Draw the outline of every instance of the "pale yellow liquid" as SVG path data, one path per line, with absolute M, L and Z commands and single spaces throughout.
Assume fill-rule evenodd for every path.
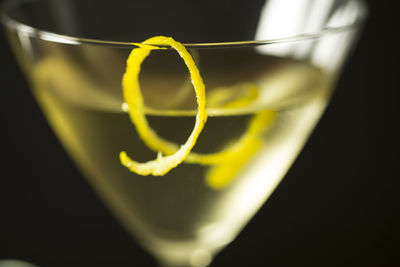
M 236 141 L 246 130 L 249 120 L 258 112 L 264 109 L 274 110 L 277 116 L 262 134 L 263 142 L 262 148 L 248 161 L 231 183 L 221 190 L 211 189 L 204 180 L 210 166 L 183 163 L 163 177 L 140 176 L 130 172 L 119 163 L 119 151 L 124 150 L 136 160 L 144 162 L 157 156 L 139 138 L 126 112 L 122 111 L 122 99 L 112 95 L 108 96 L 89 83 L 90 79 L 82 78 L 86 74 L 65 63 L 57 77 L 51 74 L 44 75 L 42 70 L 33 69 L 39 78 L 34 91 L 57 135 L 105 202 L 128 230 L 149 250 L 158 257 L 177 262 L 186 262 L 190 253 L 207 252 L 214 253 L 231 241 L 266 200 L 280 181 L 301 149 L 324 109 L 330 93 L 329 79 L 323 72 L 305 63 L 265 56 L 257 55 L 239 72 L 236 82 L 254 82 L 260 89 L 260 97 L 253 105 L 239 109 L 209 109 L 209 117 L 204 130 L 194 148 L 195 152 L 208 153 L 221 151 L 225 144 Z M 162 91 L 159 84 L 174 84 L 175 75 L 154 76 L 157 71 L 149 67 L 148 73 L 144 70 L 141 79 L 145 98 L 145 88 L 159 88 L 147 94 L 152 111 L 148 111 L 148 119 L 153 129 L 162 137 L 180 144 L 185 141 L 194 125 L 195 105 L 192 89 L 181 97 L 186 101 L 175 104 L 174 108 L 167 109 L 173 91 Z M 207 89 L 224 85 L 224 77 L 229 77 L 229 64 L 215 76 L 205 62 L 202 73 Z M 226 52 L 226 58 L 235 57 L 234 53 Z M 163 108 L 157 111 L 157 104 Z

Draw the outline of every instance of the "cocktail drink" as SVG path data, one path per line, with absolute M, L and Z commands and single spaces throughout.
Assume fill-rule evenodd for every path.
M 50 124 L 66 149 L 105 203 L 133 237 L 162 264 L 168 266 L 207 266 L 217 252 L 230 243 L 263 204 L 281 180 L 302 148 L 328 103 L 336 80 L 366 15 L 366 9 L 362 2 L 353 0 L 312 1 L 302 0 L 291 1 L 276 0 L 221 4 L 217 1 L 168 1 L 156 3 L 141 1 L 97 1 L 59 0 L 15 1 L 9 0 L 3 8 L 2 20 L 17 58 Z M 193 89 L 193 78 L 177 52 L 168 45 L 158 45 L 140 66 L 140 95 L 126 96 L 121 81 L 124 73 L 128 73 L 125 62 L 133 49 L 147 49 L 138 43 L 158 35 L 170 36 L 184 45 L 197 68 L 205 86 L 205 97 L 200 97 Z M 208 118 L 193 147 L 182 160 L 167 172 L 159 176 L 133 172 L 121 164 L 120 152 L 124 151 L 138 162 L 144 162 L 175 153 L 191 134 L 198 112 L 199 99 L 204 103 Z M 146 125 L 133 119 L 131 112 L 144 115 Z M 143 107 L 128 103 L 142 96 Z M 132 62 L 139 59 L 132 55 Z

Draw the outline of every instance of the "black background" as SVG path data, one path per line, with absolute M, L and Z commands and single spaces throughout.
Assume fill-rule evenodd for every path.
M 265 205 L 233 243 L 216 257 L 212 266 L 400 266 L 400 243 L 399 120 L 399 47 L 395 40 L 398 30 L 396 26 L 396 9 L 390 1 L 370 1 L 370 17 L 356 49 L 347 63 L 336 92 L 326 112 L 303 151 L 286 177 Z M 77 266 L 154 266 L 154 262 L 127 234 L 105 208 L 74 166 L 53 134 L 35 102 L 6 42 L 5 37 L 0 35 L 0 146 L 1 158 L 0 199 L 0 258 L 15 258 L 30 261 L 42 267 Z

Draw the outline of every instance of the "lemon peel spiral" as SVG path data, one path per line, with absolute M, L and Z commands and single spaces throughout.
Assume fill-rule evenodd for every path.
M 164 175 L 177 166 L 187 157 L 195 144 L 207 120 L 205 89 L 204 83 L 196 66 L 192 57 L 182 44 L 169 37 L 157 36 L 148 39 L 140 44 L 133 43 L 139 47 L 133 49 L 127 60 L 127 64 L 126 71 L 122 79 L 123 95 L 129 109 L 128 113 L 132 122 L 143 139 L 151 141 L 155 147 L 165 146 L 165 142 L 158 143 L 159 139 L 157 135 L 149 126 L 144 113 L 144 104 L 143 97 L 141 92 L 138 78 L 141 68 L 142 63 L 153 49 L 161 49 L 158 45 L 164 46 L 166 45 L 175 49 L 184 61 L 190 73 L 196 96 L 198 106 L 195 125 L 187 141 L 171 154 L 166 156 L 162 155 L 162 151 L 159 151 L 157 159 L 142 163 L 135 161 L 129 157 L 125 151 L 120 152 L 120 160 L 122 165 L 126 167 L 131 171 L 141 175 L 149 175 L 160 176 Z M 167 146 L 172 147 L 171 151 L 176 148 L 174 144 L 168 142 Z
M 192 57 L 182 44 L 169 37 L 157 36 L 146 40 L 142 43 L 132 43 L 139 47 L 133 49 L 127 60 L 127 68 L 122 80 L 123 94 L 126 104 L 126 108 L 141 140 L 152 150 L 158 152 L 157 159 L 142 163 L 136 162 L 123 151 L 119 154 L 121 163 L 131 171 L 141 175 L 149 175 L 160 176 L 164 175 L 184 161 L 188 163 L 192 163 L 211 166 L 206 175 L 206 183 L 209 187 L 218 190 L 223 188 L 232 181 L 254 154 L 258 152 L 263 143 L 260 135 L 271 123 L 275 117 L 275 110 L 266 110 L 259 112 L 252 117 L 245 132 L 241 137 L 218 152 L 207 154 L 200 154 L 191 151 L 204 127 L 207 118 L 206 107 L 206 100 L 209 108 L 224 108 L 228 109 L 246 107 L 258 98 L 258 89 L 256 85 L 251 83 L 242 83 L 231 86 L 214 88 L 206 98 L 204 83 Z M 140 72 L 142 63 L 152 50 L 163 49 L 160 45 L 173 47 L 184 61 L 189 70 L 198 105 L 195 126 L 186 142 L 180 146 L 161 137 L 151 128 L 144 113 L 145 108 L 138 77 Z

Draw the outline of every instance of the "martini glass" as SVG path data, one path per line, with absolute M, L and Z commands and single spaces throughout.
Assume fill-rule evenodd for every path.
M 348 0 L 315 1 L 303 0 L 277 0 L 244 2 L 200 1 L 108 1 L 48 0 L 26 1 L 8 0 L 2 8 L 2 20 L 12 48 L 30 84 L 34 95 L 59 139 L 104 202 L 132 236 L 163 266 L 208 266 L 215 254 L 231 242 L 268 198 L 292 164 L 324 111 L 344 62 L 355 41 L 366 15 L 366 8 L 362 1 Z M 192 152 L 203 157 L 217 153 L 217 161 L 210 163 L 185 161 L 163 177 L 142 176 L 132 173 L 120 164 L 118 155 L 121 150 L 126 150 L 138 160 L 143 162 L 154 158 L 156 154 L 140 136 L 128 116 L 128 108 L 122 96 L 121 80 L 129 53 L 135 46 L 130 42 L 139 42 L 156 35 L 172 36 L 175 40 L 184 43 L 197 65 L 206 87 L 208 120 Z M 143 64 L 140 79 L 147 120 L 157 134 L 177 144 L 184 143 L 194 124 L 196 112 L 196 99 L 188 72 L 174 49 L 155 50 Z

